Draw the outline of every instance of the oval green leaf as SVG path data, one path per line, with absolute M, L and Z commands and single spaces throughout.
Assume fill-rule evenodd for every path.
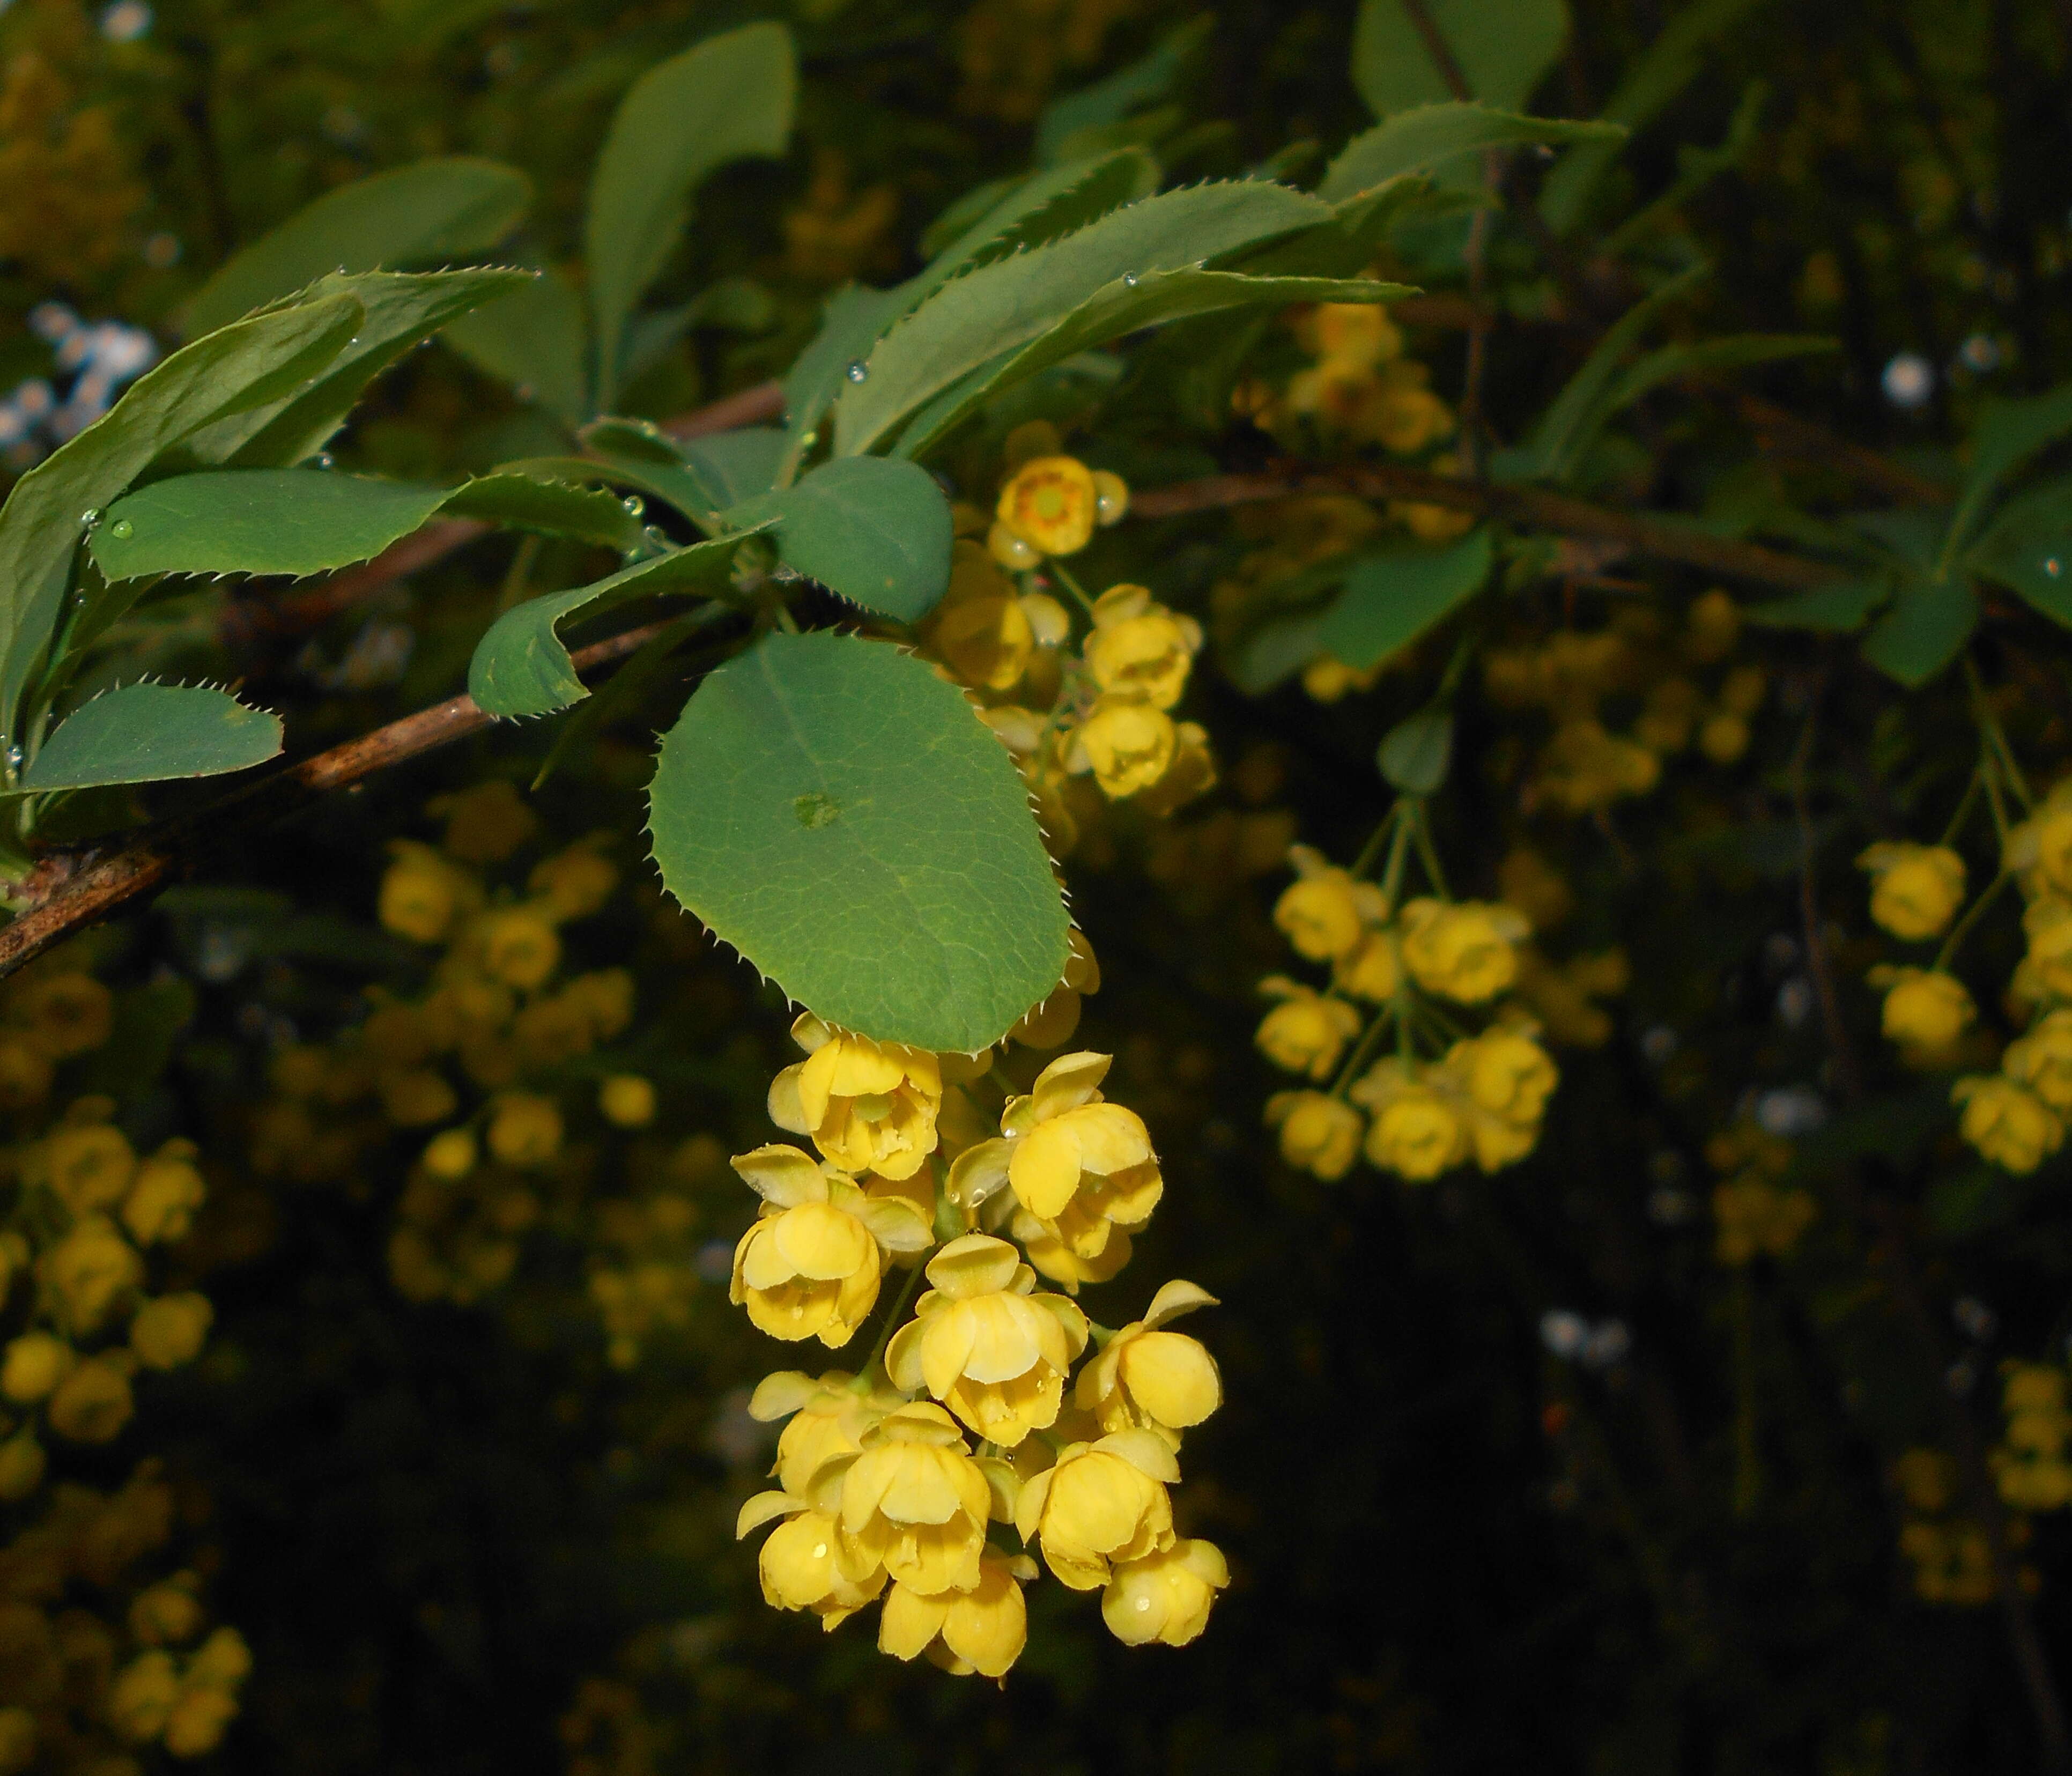
M 932 476 L 914 462 L 876 458 L 848 458 L 832 460 L 808 474 L 790 489 L 758 495 L 734 507 L 724 515 L 729 523 L 742 526 L 774 520 L 780 560 L 867 610 L 909 623 L 918 622 L 935 607 L 948 586 L 953 524 L 947 497 Z
M 655 855 L 669 890 L 715 933 L 821 1018 L 867 1035 L 940 1051 L 974 1052 L 997 1040 L 1062 978 L 1070 923 L 1018 771 L 964 696 L 920 660 L 886 643 L 824 632 L 772 636 L 707 677 L 664 742 L 650 796 Z
M 248 768 L 276 756 L 282 748 L 282 724 L 276 714 L 245 705 L 226 691 L 208 687 L 140 683 L 117 688 L 80 706 L 53 731 L 23 774 L 21 787 L 38 792 L 217 775 Z
M 1356 672 L 1365 670 L 1416 640 L 1482 587 L 1488 577 L 1493 556 L 1490 534 L 1483 528 L 1448 547 L 1396 549 L 1366 557 L 1346 572 L 1345 591 L 1325 616 L 1317 639 L 1322 649 Z

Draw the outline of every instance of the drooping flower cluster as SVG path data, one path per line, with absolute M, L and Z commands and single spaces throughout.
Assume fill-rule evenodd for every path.
M 1402 890 L 1413 839 L 1420 839 L 1421 808 L 1408 800 L 1397 804 L 1370 852 L 1388 853 L 1379 882 L 1334 865 L 1305 845 L 1290 851 L 1297 879 L 1279 897 L 1273 918 L 1299 956 L 1330 967 L 1330 984 L 1322 991 L 1279 974 L 1261 981 L 1261 991 L 1276 1002 L 1258 1028 L 1256 1044 L 1273 1065 L 1309 1080 L 1309 1086 L 1274 1095 L 1265 1108 L 1286 1160 L 1328 1182 L 1344 1177 L 1357 1156 L 1411 1182 L 1427 1182 L 1465 1163 L 1490 1174 L 1524 1157 L 1536 1143 L 1545 1105 L 1559 1078 L 1531 1018 L 1502 999 L 1518 982 L 1519 945 L 1531 928 L 1523 915 L 1507 902 L 1453 902 L 1442 892 L 1404 898 Z M 1470 1008 L 1494 1013 L 1483 1029 L 1472 1033 L 1457 1020 Z M 1377 1059 L 1375 1052 L 1392 1030 L 1393 1052 Z
M 787 1419 L 774 1470 L 779 1484 L 742 1506 L 738 1534 L 775 1523 L 758 1556 L 764 1597 L 774 1607 L 812 1611 L 829 1629 L 879 1601 L 878 1646 L 902 1660 L 923 1655 L 952 1672 L 1001 1677 L 1021 1655 L 1028 1630 L 1023 1589 L 1045 1567 L 1071 1589 L 1101 1591 L 1104 1619 L 1124 1642 L 1182 1644 L 1198 1634 L 1228 1572 L 1213 1544 L 1178 1536 L 1170 1495 L 1182 1433 L 1215 1410 L 1222 1383 L 1207 1350 L 1168 1323 L 1211 1299 L 1190 1284 L 1168 1283 L 1141 1320 L 1112 1331 L 1092 1323 L 1075 1299 L 1083 1285 L 1113 1278 L 1163 1192 L 1163 1179 L 1143 1122 L 1100 1091 L 1109 1060 L 1089 1052 L 1063 1055 L 1001 1106 L 997 1137 L 972 1125 L 980 1063 L 873 1041 L 805 1016 L 794 1030 L 807 1059 L 779 1073 L 769 1093 L 772 1120 L 817 1150 L 773 1142 L 732 1161 L 763 1203 L 735 1249 L 731 1297 L 771 1336 L 844 1348 L 871 1319 L 888 1280 L 907 1273 L 861 1371 L 767 1376 L 750 1404 L 758 1420 Z M 928 1285 L 904 1318 L 913 1288 Z
M 2013 1510 L 2032 1514 L 2054 1511 L 2072 1505 L 2072 1409 L 2067 1409 L 2068 1372 L 2060 1366 L 2010 1362 L 2004 1366 L 2002 1403 L 2006 1420 L 2001 1441 L 1991 1453 L 1990 1462 L 2001 1499 Z
M 1906 1451 L 1894 1465 L 1893 1479 L 1906 1513 L 1898 1538 L 1899 1550 L 1912 1567 L 1914 1593 L 1924 1602 L 1955 1607 L 1977 1607 L 1992 1601 L 1996 1591 L 1992 1545 L 1985 1525 L 1955 1508 L 1956 1490 L 1954 1462 L 1940 1450 L 1918 1446 Z M 2026 1539 L 2028 1524 L 2019 1518 L 2007 1526 L 2010 1541 L 2017 1545 Z

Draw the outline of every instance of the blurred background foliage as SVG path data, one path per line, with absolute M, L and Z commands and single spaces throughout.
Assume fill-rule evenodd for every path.
M 1809 787 L 1792 773 L 1794 659 L 1744 760 L 1644 800 L 1543 822 L 1534 839 L 1566 879 L 1572 957 L 1623 948 L 1631 989 L 1579 1011 L 1547 1136 L 1530 1161 L 1407 1192 L 1365 1171 L 1323 1186 L 1279 1160 L 1256 1108 L 1275 1087 L 1248 1038 L 1259 976 L 1284 964 L 1269 915 L 1291 837 L 1348 858 L 1386 804 L 1375 742 L 1420 700 L 1392 675 L 1371 696 L 1248 697 L 1203 673 L 1196 709 L 1215 737 L 1224 779 L 1163 830 L 1104 828 L 1071 861 L 1077 912 L 1104 964 L 1080 1040 L 1116 1056 L 1115 1092 L 1149 1123 L 1171 1196 L 1138 1268 L 1219 1295 L 1227 1405 L 1197 1434 L 1187 1525 L 1229 1552 L 1235 1583 L 1205 1638 L 1181 1655 L 1126 1655 L 1083 1613 L 1042 1612 L 1004 1692 L 763 1610 L 732 1513 L 768 1463 L 771 1433 L 744 1409 L 768 1351 L 725 1305 L 726 1254 L 748 1215 L 724 1154 L 764 1139 L 763 1095 L 787 1017 L 661 898 L 637 838 L 647 730 L 606 726 L 595 749 L 522 800 L 551 736 L 505 729 L 301 816 L 31 978 L 92 973 L 113 990 L 91 1046 L 45 1044 L 56 1081 L 16 1095 L 19 1153 L 84 1098 L 142 1154 L 189 1137 L 208 1198 L 166 1252 L 175 1285 L 206 1291 L 214 1327 L 195 1366 L 141 1384 L 119 1437 L 60 1449 L 54 1471 L 113 1493 L 148 1453 L 173 1502 L 154 1556 L 204 1581 L 212 1618 L 236 1626 L 254 1659 L 217 1768 L 512 1774 L 736 1771 L 1805 1771 L 1819 1775 L 2037 1768 L 2034 1721 L 1999 1612 L 1970 1581 L 1938 1601 L 1905 1551 L 1908 1524 L 1942 1520 L 1934 1477 L 1894 1465 L 1947 1441 L 1948 1411 L 1997 1436 L 1996 1365 L 2005 1353 L 2062 1364 L 2072 1274 L 2062 1164 L 2026 1180 L 1969 1168 L 1929 1138 L 1938 1095 L 1901 1077 L 1816 1134 L 1792 1105 L 1836 1085 L 1812 1014 L 1795 798 L 1811 793 L 1832 908 L 1859 931 L 1860 892 L 1844 861 L 1866 839 L 1940 824 L 1967 769 L 1968 721 L 1955 691 L 1893 710 L 1857 678 L 1827 689 L 1827 730 L 1843 736 Z M 523 167 L 538 202 L 521 246 L 571 252 L 596 143 L 631 80 L 694 38 L 758 17 L 787 18 L 805 76 L 793 152 L 731 170 L 702 197 L 664 300 L 752 279 L 763 302 L 742 327 L 704 327 L 652 364 L 624 404 L 664 417 L 763 381 L 790 361 L 828 290 L 917 264 L 927 224 L 968 190 L 1022 166 L 1060 97 L 1184 39 L 1186 74 L 1135 111 L 1170 179 L 1227 175 L 1293 148 L 1313 171 L 1367 119 L 1346 74 L 1355 8 L 1231 0 L 17 0 L 0 14 L 0 421 L 17 467 L 77 366 L 40 306 L 175 336 L 177 307 L 208 270 L 311 197 L 433 154 L 488 154 Z M 1712 261 L 1704 327 L 1836 335 L 1836 355 L 1762 372 L 1766 397 L 1913 472 L 1939 478 L 1980 394 L 2043 388 L 2072 368 L 2072 17 L 2041 0 L 1751 6 L 1639 136 L 1597 200 L 1615 219 L 1671 191 L 1691 164 L 1734 142 L 1733 166 L 1658 219 L 1667 241 Z M 376 917 L 390 840 L 402 833 L 514 895 L 541 861 L 596 835 L 608 891 L 559 933 L 557 983 L 627 972 L 630 1008 L 540 1020 L 508 1075 L 567 1108 L 548 1160 L 483 1174 L 465 1199 L 422 1189 L 421 1133 L 430 1116 L 384 1090 L 438 952 L 401 940 Z M 450 693 L 503 587 L 508 546 L 489 542 L 318 620 L 168 638 L 167 663 L 236 673 L 314 746 Z M 527 454 L 541 421 L 443 350 L 413 356 L 356 419 L 341 455 L 383 471 L 434 476 Z M 1511 322 L 1492 341 L 1488 405 L 1515 437 L 1634 291 L 1613 257 L 1578 254 L 1577 290 L 1552 319 L 1531 245 L 1500 233 L 1491 262 Z M 1698 511 L 1749 496 L 1729 397 L 1649 407 L 1597 495 Z M 1496 701 L 1463 705 L 1459 759 L 1436 822 L 1457 880 L 1492 896 L 1522 832 L 1517 726 Z M 1593 116 L 1676 14 L 1655 0 L 1583 0 L 1537 109 Z M 1112 575 L 1208 615 L 1215 589 L 1260 545 L 1213 514 L 1100 544 Z M 1244 465 L 1265 447 L 1225 417 L 1079 436 L 1074 447 L 1146 484 Z M 1896 1307 L 1881 1235 L 1844 1203 L 1831 1166 L 1871 1156 L 1921 1256 L 1922 1314 Z M 1808 1190 L 1811 1228 L 1725 1256 L 1716 1177 Z M 2064 1513 L 2037 1516 L 2024 1563 L 2045 1648 L 2072 1645 Z M 2062 663 L 1998 668 L 2025 685 L 2021 740 L 2066 750 Z M 1436 323 L 1416 336 L 1434 385 L 1457 391 L 1463 335 Z M 618 1126 L 600 1081 L 638 1074 L 658 1088 L 645 1126 Z M 61 1581 L 76 1608 L 121 1590 L 95 1568 Z M 1618 596 L 1573 582 L 1589 627 Z M 1875 1009 L 1860 991 L 1847 1018 L 1867 1049 Z

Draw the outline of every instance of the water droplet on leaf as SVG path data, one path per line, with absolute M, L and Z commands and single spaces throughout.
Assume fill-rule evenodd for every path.
M 90 531 L 97 527 L 101 520 L 102 515 L 99 508 L 88 508 L 80 515 L 80 522 L 83 528 Z
M 115 521 L 110 527 L 112 536 L 119 541 L 127 540 L 134 534 L 134 526 L 131 520 L 126 518 Z
M 2055 578 L 2061 576 L 2062 570 L 2061 561 L 2057 557 L 2049 557 L 2043 563 L 2044 572 L 2049 577 Z
M 852 384 L 861 384 L 867 380 L 869 374 L 868 366 L 861 360 L 854 360 L 849 364 L 845 372 L 848 380 Z
M 623 508 L 631 516 L 637 517 L 644 512 L 644 500 L 638 494 L 631 494 L 624 497 L 622 502 Z
M 1124 275 L 1123 281 L 1126 286 L 1133 289 L 1138 287 L 1141 282 L 1140 275 L 1132 271 Z

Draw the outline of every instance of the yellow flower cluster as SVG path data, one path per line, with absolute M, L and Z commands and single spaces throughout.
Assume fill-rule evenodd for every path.
M 2060 1367 L 2011 1362 L 2003 1366 L 2003 1406 L 2006 1424 L 2000 1444 L 1991 1452 L 1990 1462 L 2001 1498 L 2015 1511 L 2034 1513 L 2059 1510 L 2072 1503 L 2072 1412 L 2067 1406 L 2067 1372 Z
M 175 1523 L 174 1494 L 154 1463 L 145 1463 L 118 1492 L 105 1494 L 73 1484 L 54 1487 L 45 1510 L 0 1553 L 0 1663 L 7 1677 L 0 1700 L 0 1770 L 136 1770 L 136 1756 L 157 1745 L 179 1759 L 198 1758 L 215 1749 L 239 1708 L 239 1692 L 253 1663 L 243 1638 L 227 1626 L 204 1634 L 208 1618 L 197 1573 L 187 1569 L 143 1582 L 134 1568 L 171 1540 Z
M 1170 1498 L 1182 1436 L 1221 1403 L 1221 1379 L 1207 1350 L 1168 1323 L 1212 1299 L 1191 1284 L 1166 1284 L 1142 1319 L 1113 1331 L 1094 1325 L 1074 1299 L 1083 1284 L 1112 1279 L 1163 1192 L 1163 1178 L 1142 1120 L 1102 1095 L 1107 1056 L 1070 1053 L 1045 1066 L 1026 1094 L 1006 1094 L 993 1137 L 972 1110 L 980 1063 L 873 1041 L 804 1016 L 794 1030 L 807 1059 L 779 1074 L 769 1092 L 771 1120 L 816 1149 L 768 1144 L 732 1161 L 763 1205 L 735 1249 L 731 1295 L 758 1327 L 777 1338 L 844 1347 L 872 1317 L 889 1274 L 909 1272 L 860 1374 L 779 1372 L 763 1379 L 750 1404 L 758 1420 L 787 1419 L 773 1470 L 780 1483 L 742 1507 L 738 1534 L 775 1523 L 758 1556 L 763 1596 L 774 1608 L 812 1611 L 828 1630 L 881 1598 L 878 1646 L 902 1660 L 923 1655 L 952 1673 L 1001 1678 L 1022 1653 L 1028 1631 L 1023 1590 L 1045 1564 L 1068 1588 L 1101 1591 L 1104 1619 L 1124 1642 L 1181 1644 L 1198 1635 L 1228 1572 L 1213 1544 L 1178 1536 Z M 928 1285 L 902 1321 L 913 1287 Z
M 1742 1121 L 1715 1136 L 1706 1147 L 1707 1161 L 1720 1178 L 1711 1196 L 1716 1229 L 1715 1256 L 1720 1264 L 1732 1267 L 1748 1264 L 1759 1256 L 1782 1259 L 1790 1254 L 1816 1216 L 1816 1205 L 1809 1191 L 1786 1182 L 1794 1161 L 1791 1142 L 1766 1133 L 1753 1121 Z
M 1525 804 L 1579 816 L 1651 791 L 1660 779 L 1663 760 L 1694 749 L 1717 766 L 1732 765 L 1746 752 L 1752 737 L 1751 723 L 1766 697 L 1766 678 L 1759 666 L 1725 664 L 1740 640 L 1741 617 L 1732 596 L 1716 588 L 1693 601 L 1673 635 L 1651 609 L 1630 609 L 1605 629 L 1585 633 L 1567 628 L 1528 644 L 1491 648 L 1483 659 L 1485 689 L 1491 701 L 1505 709 L 1544 710 L 1553 725 L 1526 785 Z M 1629 732 L 1618 733 L 1607 723 L 1608 705 L 1616 703 L 1633 710 Z M 1700 668 L 1723 668 L 1709 692 L 1696 675 Z
M 985 717 L 1016 758 L 1030 786 L 1054 856 L 1069 855 L 1104 802 L 1126 802 L 1155 816 L 1168 815 L 1213 785 L 1216 775 L 1206 730 L 1173 714 L 1186 689 L 1203 635 L 1193 618 L 1166 609 L 1143 586 L 1117 584 L 1090 601 L 1079 593 L 1061 561 L 1085 549 L 1100 527 L 1119 522 L 1128 511 L 1128 490 L 1119 478 L 1058 451 L 1055 430 L 1039 421 L 1009 434 L 1008 474 L 982 547 L 967 534 L 956 541 L 947 594 L 922 631 L 923 644 L 947 672 L 980 699 Z M 1083 606 L 1087 627 L 1073 648 L 1074 616 L 1042 584 L 1047 569 Z M 989 522 L 969 507 L 960 508 L 960 528 L 969 533 Z
M 1443 1006 L 1490 1006 L 1515 985 L 1527 921 L 1513 906 L 1425 896 L 1400 900 L 1399 888 L 1417 810 L 1404 803 L 1391 817 L 1392 854 L 1383 882 L 1367 881 L 1301 845 L 1289 853 L 1297 878 L 1279 897 L 1273 919 L 1299 956 L 1332 969 L 1327 992 L 1276 974 L 1261 982 L 1261 992 L 1277 1001 L 1259 1026 L 1255 1041 L 1270 1063 L 1311 1083 L 1269 1098 L 1265 1113 L 1288 1161 L 1329 1182 L 1344 1177 L 1363 1151 L 1370 1163 L 1410 1182 L 1427 1182 L 1469 1161 L 1490 1174 L 1531 1153 L 1559 1071 L 1537 1039 L 1537 1026 L 1507 1004 L 1479 1034 L 1463 1031 Z M 1363 1067 L 1391 1025 L 1396 1031 L 1396 1052 Z M 1420 1061 L 1420 1042 L 1436 1052 Z
M 1974 1519 L 1951 1512 L 1955 1492 L 1954 1466 L 1948 1457 L 1934 1449 L 1918 1447 L 1907 1450 L 1894 1465 L 1894 1482 L 1907 1512 L 1898 1537 L 1899 1551 L 1912 1566 L 1914 1593 L 1926 1603 L 1975 1608 L 1992 1601 L 1996 1589 L 1991 1544 L 1986 1529 Z M 2027 1525 L 2018 1519 L 2008 1526 L 2010 1540 L 2018 1544 L 2025 1538 Z

